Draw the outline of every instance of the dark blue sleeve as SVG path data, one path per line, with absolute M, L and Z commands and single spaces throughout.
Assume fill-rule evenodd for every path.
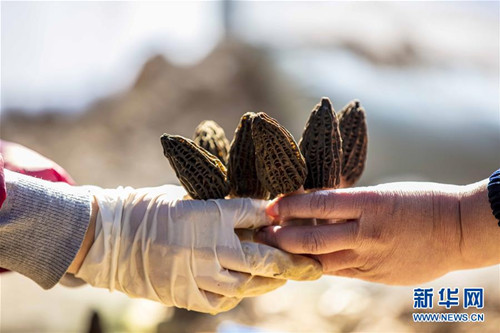
M 6 187 L 4 178 L 4 174 L 3 170 L 4 168 L 4 164 L 3 159 L 1 153 L 0 156 L 0 209 L 2 205 L 6 198 Z
M 492 210 L 494 216 L 499 222 L 498 224 L 500 228 L 500 169 L 493 173 L 489 179 L 488 190 L 488 196 L 489 200 Z

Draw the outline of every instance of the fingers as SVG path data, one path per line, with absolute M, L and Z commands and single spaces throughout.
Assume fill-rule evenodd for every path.
M 266 210 L 267 214 L 276 219 L 283 220 L 302 218 L 333 219 L 356 219 L 360 217 L 361 213 L 361 207 L 360 203 L 363 199 L 364 193 L 359 191 L 345 190 L 322 190 L 304 194 L 282 197 L 270 203 Z
M 273 224 L 272 218 L 266 215 L 265 211 L 268 201 L 259 200 L 247 198 L 227 199 L 195 200 L 181 200 L 172 203 L 166 198 L 162 206 L 164 216 L 170 216 L 176 220 L 212 222 L 222 225 L 229 230 L 236 228 L 256 228 Z
M 218 251 L 220 264 L 225 268 L 235 271 L 248 273 L 255 276 L 268 277 L 278 279 L 304 280 L 305 281 L 318 279 L 322 274 L 322 268 L 320 263 L 313 259 L 303 256 L 290 254 L 263 244 L 243 241 L 241 245 L 242 252 L 238 254 L 236 250 L 232 253 L 224 253 L 224 251 Z
M 329 274 L 342 277 L 355 278 L 371 281 L 372 280 L 364 271 L 359 269 L 360 268 L 348 268 L 340 270 L 331 273 Z
M 336 252 L 320 255 L 315 256 L 316 259 L 322 263 L 324 274 L 336 274 L 336 272 L 350 269 L 351 268 L 356 268 L 361 267 L 364 263 L 361 258 L 359 254 L 352 250 L 344 250 Z
M 220 273 L 225 276 L 218 277 L 208 276 L 200 276 L 195 279 L 200 289 L 227 297 L 232 297 L 241 298 L 258 296 L 276 289 L 286 283 L 286 280 L 269 278 L 270 277 L 254 276 L 250 274 L 226 270 Z
M 176 307 L 185 308 L 189 310 L 198 312 L 209 313 L 213 315 L 230 310 L 237 306 L 241 302 L 242 298 L 234 297 L 229 297 L 203 290 L 200 290 L 200 292 L 203 296 L 205 304 L 194 303 L 190 303 L 188 299 L 187 304 L 174 304 Z
M 230 274 L 237 280 L 243 282 L 239 284 L 230 286 L 226 285 L 224 291 L 220 288 L 213 288 L 214 282 L 210 283 L 211 287 L 207 289 L 202 289 L 199 290 L 204 300 L 203 304 L 197 303 L 190 303 L 188 298 L 187 304 L 175 304 L 176 307 L 180 307 L 199 312 L 209 313 L 213 315 L 230 310 L 237 306 L 243 298 L 248 297 L 257 296 L 271 291 L 285 284 L 287 280 L 280 280 L 268 278 L 257 277 L 246 274 L 234 272 L 227 272 Z M 215 292 L 208 291 L 212 288 Z M 227 293 L 227 295 L 222 294 L 220 292 Z M 244 293 L 240 292 L 242 291 L 247 291 Z
M 273 220 L 268 216 L 267 216 L 265 211 L 268 201 L 245 198 L 236 198 L 238 199 L 218 200 L 212 200 L 218 207 L 221 217 L 224 218 L 234 223 L 234 228 L 252 228 L 250 229 L 271 225 Z
M 358 223 L 355 221 L 331 224 L 327 225 L 306 226 L 266 227 L 257 232 L 254 238 L 257 241 L 265 243 L 291 253 L 306 254 L 324 254 L 357 247 L 358 237 Z

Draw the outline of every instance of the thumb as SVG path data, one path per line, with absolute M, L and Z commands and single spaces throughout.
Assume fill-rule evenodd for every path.
M 230 217 L 234 224 L 234 228 L 250 228 L 252 229 L 272 225 L 272 218 L 266 215 L 266 208 L 269 202 L 269 201 L 246 198 L 237 198 L 235 199 L 214 200 L 221 214 Z
M 341 190 L 324 190 L 303 194 L 281 197 L 271 202 L 266 209 L 266 213 L 274 219 L 282 221 L 284 220 L 304 218 L 331 219 L 355 219 L 359 218 L 361 214 L 362 204 L 365 200 L 366 192 L 350 189 L 343 189 Z

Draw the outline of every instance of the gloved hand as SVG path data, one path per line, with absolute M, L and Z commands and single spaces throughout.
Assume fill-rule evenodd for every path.
M 321 265 L 314 260 L 303 256 L 289 254 L 263 244 L 240 240 L 235 233 L 235 228 L 255 228 L 272 225 L 265 213 L 266 201 L 247 199 L 215 200 L 181 200 L 186 193 L 180 186 L 168 185 L 163 187 L 142 189 L 120 188 L 113 190 L 98 190 L 94 192 L 99 210 L 96 220 L 94 241 L 76 275 L 91 285 L 121 291 L 132 297 L 143 297 L 169 305 L 213 314 L 233 308 L 245 297 L 254 296 L 270 291 L 284 284 L 286 279 L 311 280 L 319 278 L 322 273 Z

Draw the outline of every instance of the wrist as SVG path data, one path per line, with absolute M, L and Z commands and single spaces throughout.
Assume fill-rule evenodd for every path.
M 484 180 L 467 186 L 465 186 L 461 195 L 460 206 L 461 232 L 462 234 L 461 241 L 462 269 L 476 268 L 494 265 L 500 263 L 500 229 L 495 218 L 492 213 L 488 197 L 487 187 L 488 181 Z
M 91 215 L 88 228 L 81 246 L 73 261 L 69 267 L 67 271 L 69 273 L 76 274 L 80 268 L 94 241 L 95 229 L 96 220 L 98 211 L 99 210 L 97 202 L 94 196 L 92 196 L 92 202 Z

